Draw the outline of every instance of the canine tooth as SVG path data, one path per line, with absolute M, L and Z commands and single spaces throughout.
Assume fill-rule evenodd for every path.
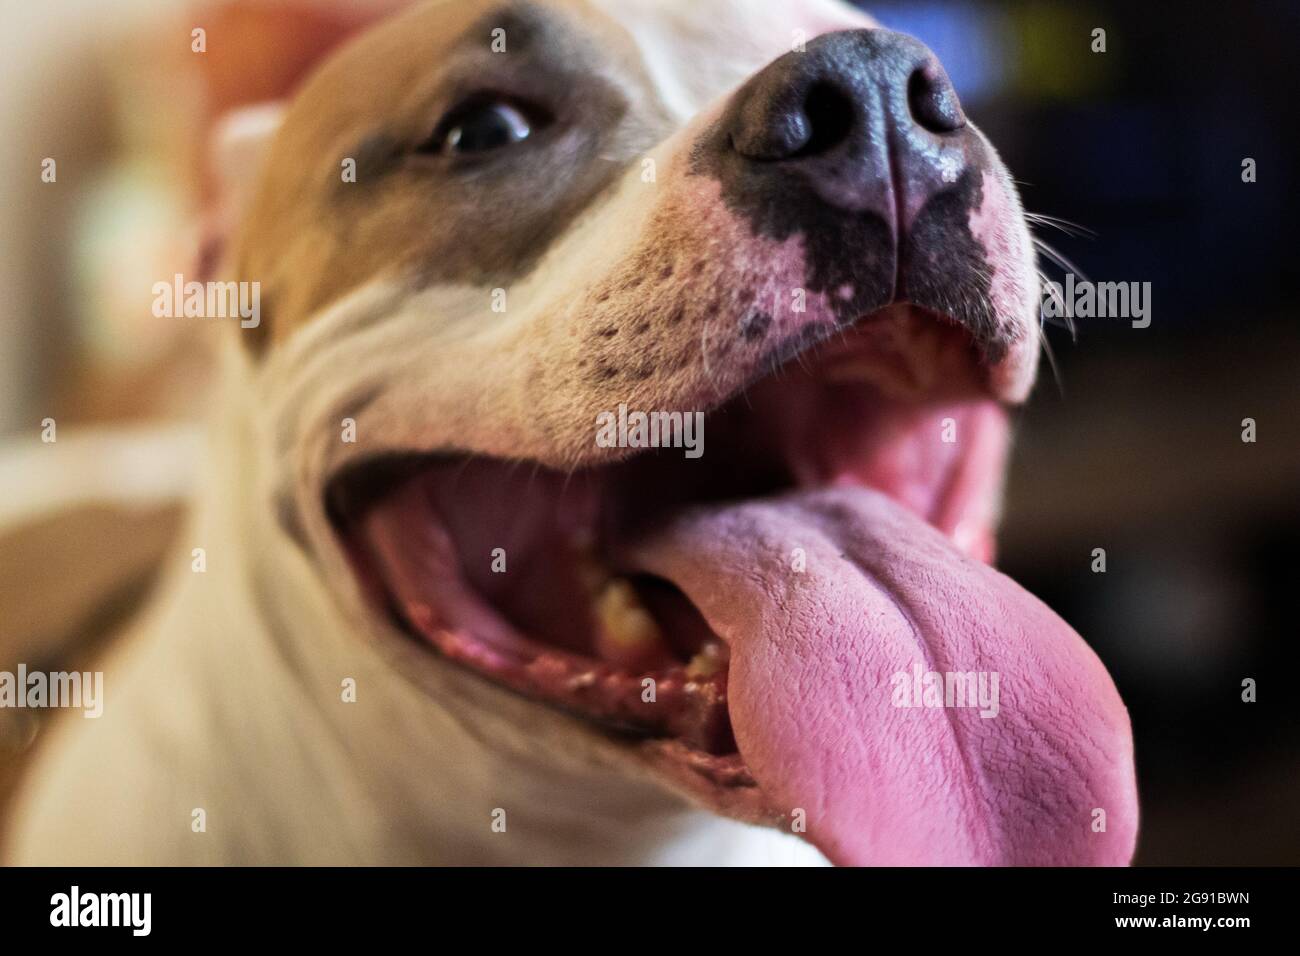
M 595 611 L 599 628 L 598 647 L 601 657 L 613 663 L 634 666 L 652 662 L 667 653 L 667 647 L 657 622 L 640 601 L 631 583 L 624 579 L 616 578 L 608 581 L 595 602 Z

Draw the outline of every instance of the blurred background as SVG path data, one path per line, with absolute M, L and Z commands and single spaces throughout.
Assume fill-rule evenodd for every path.
M 1019 425 L 999 565 L 1069 620 L 1104 659 L 1132 713 L 1143 807 L 1138 864 L 1300 864 L 1300 717 L 1288 679 L 1300 676 L 1296 621 L 1287 610 L 1300 592 L 1300 309 L 1294 299 L 1300 180 L 1300 5 L 1291 0 L 1167 4 L 967 1 L 863 4 L 887 26 L 917 35 L 939 53 L 972 118 L 987 132 L 1020 182 L 1027 210 L 1074 224 L 1037 232 L 1089 280 L 1151 283 L 1151 327 L 1137 330 L 1123 319 L 1078 319 L 1074 334 L 1056 319 L 1046 328 L 1056 368 L 1047 367 Z M 153 319 L 151 285 L 160 278 L 194 270 L 216 215 L 206 145 L 222 113 L 289 92 L 307 64 L 396 0 L 245 0 L 187 4 L 169 0 L 51 0 L 7 7 L 0 43 L 0 481 L 0 523 L 10 523 L 0 554 L 0 668 L 71 662 L 147 588 L 157 552 L 174 535 L 205 396 L 209 345 L 192 324 Z M 94 486 L 138 489 L 128 509 L 80 499 L 36 463 L 47 418 Z M 36 726 L 11 712 L 0 715 L 0 797 Z M 71 552 L 95 555 L 106 573 L 52 580 Z M 206 29 L 206 55 L 190 52 L 194 27 Z M 1242 680 L 1257 681 L 1258 702 L 1242 702 Z M 75 536 L 59 531 L 71 507 L 78 510 Z M 1257 441 L 1241 441 L 1244 418 L 1256 420 Z M 1242 182 L 1244 159 L 1256 160 L 1257 182 Z M 44 159 L 56 159 L 56 181 L 41 181 Z M 1105 549 L 1106 572 L 1093 572 L 1095 549 Z M 1105 30 L 1105 53 L 1093 51 L 1095 29 Z M 1048 278 L 1063 279 L 1063 268 L 1043 262 Z

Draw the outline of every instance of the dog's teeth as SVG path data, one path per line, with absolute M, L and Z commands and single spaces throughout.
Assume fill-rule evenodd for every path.
M 726 668 L 728 660 L 728 649 L 719 642 L 710 640 L 704 644 L 688 663 L 686 669 L 687 676 L 693 680 L 698 680 L 711 677 Z
M 598 627 L 597 650 L 602 659 L 617 666 L 632 668 L 654 666 L 671 656 L 656 620 L 641 603 L 633 586 L 626 579 L 616 578 L 607 582 L 595 602 L 595 611 Z

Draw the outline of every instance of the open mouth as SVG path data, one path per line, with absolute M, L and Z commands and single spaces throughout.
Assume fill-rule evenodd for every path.
M 773 824 L 806 818 L 806 836 L 835 864 L 1122 864 L 1131 855 L 1137 817 L 1127 713 L 1103 666 L 1081 638 L 1048 607 L 989 564 L 1009 431 L 995 362 L 988 362 L 960 325 L 910 306 L 896 304 L 812 345 L 703 415 L 702 455 L 677 447 L 607 449 L 593 436 L 593 465 L 561 473 L 524 461 L 421 455 L 352 466 L 329 484 L 327 506 L 366 591 L 408 634 L 491 681 L 576 716 L 627 747 L 618 752 L 671 788 L 729 817 Z M 1114 808 L 1118 824 L 1103 834 L 1088 824 L 1095 807 Z
M 978 349 L 961 327 L 915 307 L 895 305 L 804 351 L 703 417 L 694 458 L 679 446 L 634 450 L 610 464 L 563 473 L 514 460 L 416 455 L 368 462 L 342 472 L 328 487 L 329 510 L 367 592 L 405 628 L 447 657 L 507 687 L 635 739 L 658 741 L 696 777 L 718 788 L 754 785 L 740 753 L 728 708 L 731 642 L 689 594 L 701 584 L 691 572 L 660 567 L 642 553 L 642 543 L 690 515 L 740 502 L 775 501 L 827 489 L 871 489 L 940 530 L 962 551 L 988 561 L 1006 434 L 1005 412 L 989 393 Z M 755 541 L 754 548 L 774 549 L 790 574 L 801 574 L 807 557 L 796 534 L 791 540 Z

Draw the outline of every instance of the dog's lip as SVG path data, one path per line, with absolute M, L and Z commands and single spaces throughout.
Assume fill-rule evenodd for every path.
M 678 739 L 645 740 L 637 745 L 633 754 L 653 773 L 687 798 L 713 811 L 744 822 L 762 825 L 779 825 L 785 818 L 783 809 L 776 806 L 754 778 L 752 772 L 739 753 L 719 756 L 700 752 Z
M 609 719 L 597 719 L 580 707 L 546 700 L 547 705 L 580 721 L 584 727 L 673 785 L 687 797 L 733 817 L 755 823 L 772 823 L 781 812 L 769 804 L 741 755 L 733 748 L 724 753 L 714 753 L 690 737 L 699 735 L 699 730 L 690 726 L 687 733 L 647 736 L 646 728 Z M 727 672 L 725 668 L 708 679 L 691 679 L 681 667 L 657 675 L 622 672 L 576 656 L 539 649 L 537 656 L 527 661 L 519 659 L 483 661 L 483 648 L 469 636 L 449 629 L 437 632 L 430 642 L 445 659 L 466 667 L 477 676 L 535 699 L 541 695 L 524 685 L 535 678 L 577 682 L 583 689 L 596 690 L 611 683 L 624 684 L 624 692 L 640 694 L 644 678 L 656 677 L 660 701 L 682 694 L 686 683 L 700 683 L 700 688 L 689 693 L 702 697 L 713 710 L 713 733 L 729 735 L 729 725 L 718 727 L 716 721 L 725 717 Z M 411 629 L 398 622 L 392 636 L 401 641 L 411 640 Z
M 613 733 L 680 741 L 701 757 L 734 751 L 726 718 L 726 661 L 707 674 L 679 664 L 633 671 L 590 657 L 562 651 L 526 637 L 508 649 L 493 648 L 461 629 L 440 627 L 430 607 L 408 604 L 405 610 L 407 624 L 430 643 L 444 658 L 490 676 L 497 682 L 524 695 L 543 700 L 564 711 L 599 724 Z M 647 679 L 654 682 L 654 701 L 643 698 Z
M 773 369 L 794 363 L 814 361 L 831 378 L 840 372 L 860 376 L 864 359 L 874 363 L 869 372 L 875 385 L 896 394 L 934 399 L 940 391 L 970 396 L 982 395 L 1010 409 L 1025 403 L 1029 391 L 1018 378 L 1019 367 L 1026 363 L 1019 347 L 995 356 L 988 344 L 977 340 L 961 322 L 947 313 L 900 298 L 844 322 L 811 327 L 788 342 L 778 344 L 757 369 L 745 388 L 771 375 Z M 937 351 L 946 348 L 955 359 L 946 370 L 933 362 Z M 886 343 L 894 347 L 887 352 L 879 347 Z M 875 335 L 875 342 L 864 342 Z

